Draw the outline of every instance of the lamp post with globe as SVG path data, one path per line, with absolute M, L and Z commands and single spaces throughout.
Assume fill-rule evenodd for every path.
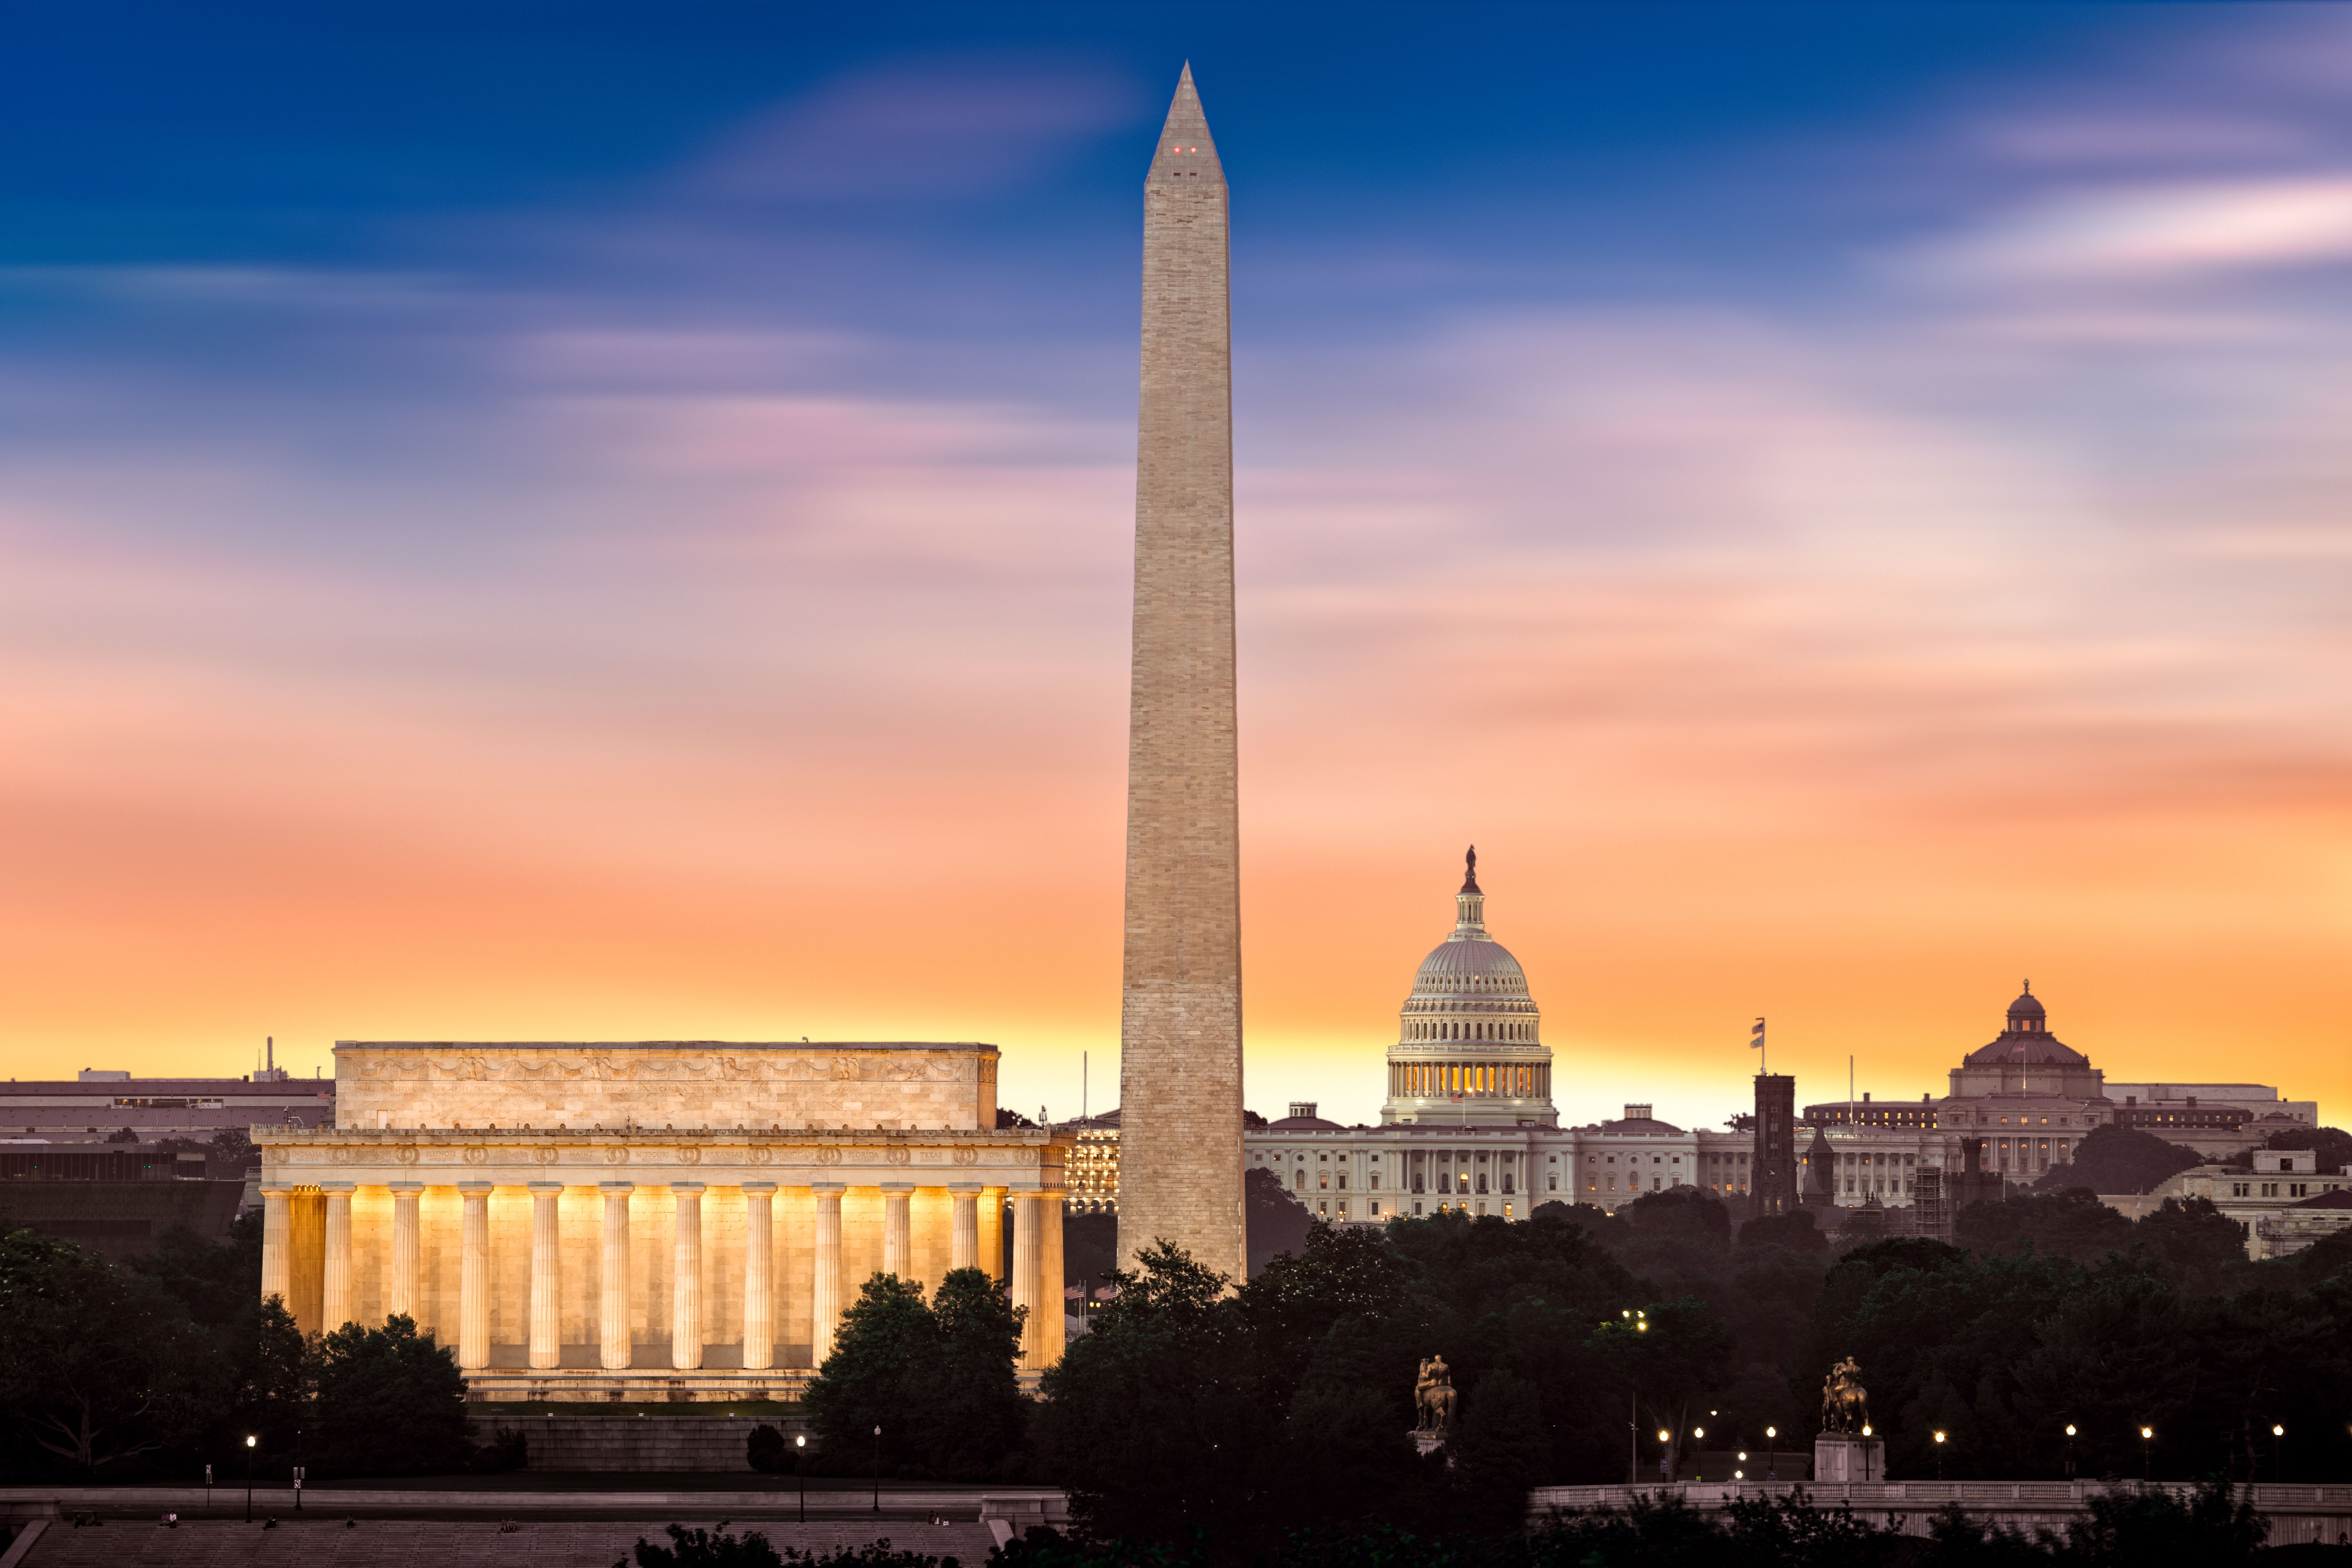
M 2151 1426 L 2143 1426 L 2138 1431 L 2143 1442 L 2144 1462 L 2144 1484 L 2152 1479 L 2152 1446 L 2153 1431 Z
M 2070 1422 L 2064 1429 L 2067 1441 L 2065 1461 L 2065 1477 L 2071 1481 L 2074 1479 L 2076 1472 L 2074 1450 L 2074 1441 L 2077 1432 L 2077 1426 Z
M 1937 1479 L 1940 1484 L 1944 1479 L 1943 1463 L 1947 1433 L 1942 1430 L 1936 1430 L 1933 1435 L 1937 1466 Z
M 2273 1437 L 2274 1452 L 2273 1478 L 2275 1482 L 2284 1482 L 2283 1466 L 2283 1446 L 2284 1426 L 2279 1424 L 2274 1424 L 2272 1429 Z
M 805 1524 L 805 1470 L 804 1460 L 807 1437 L 804 1433 L 795 1436 L 795 1467 L 799 1479 L 799 1521 Z
M 253 1471 L 254 1452 L 257 1443 L 257 1436 L 248 1435 L 245 1441 L 247 1451 L 248 1488 L 246 1506 L 245 1521 L 248 1523 L 252 1522 Z
M 1768 1485 L 1777 1484 L 1776 1444 L 1777 1440 L 1777 1426 L 1767 1426 L 1768 1446 L 1768 1465 L 1766 1480 Z

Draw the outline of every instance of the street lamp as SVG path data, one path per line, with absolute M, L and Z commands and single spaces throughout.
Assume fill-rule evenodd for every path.
M 1660 1429 L 1656 1435 L 1662 1446 L 1661 1457 L 1659 1462 L 1662 1483 L 1670 1480 L 1670 1462 L 1671 1449 L 1669 1446 L 1671 1434 L 1668 1429 Z
M 1776 1447 L 1777 1436 L 1777 1426 L 1768 1426 L 1767 1429 L 1768 1442 L 1768 1461 L 1767 1484 L 1777 1484 Z
M 250 1523 L 252 1520 L 253 1470 L 254 1451 L 257 1442 L 257 1436 L 249 1435 L 246 1439 L 248 1463 L 248 1489 L 246 1505 L 246 1522 Z
M 2076 1474 L 2074 1443 L 2077 1431 L 2075 1425 L 2069 1423 L 2064 1429 L 2067 1441 L 2065 1462 L 2067 1479 L 2071 1481 Z
M 872 1429 L 875 1441 L 874 1451 L 874 1481 L 873 1511 L 878 1514 L 879 1451 L 879 1439 L 882 1434 L 882 1426 L 878 1424 Z
M 806 1444 L 805 1433 L 795 1436 L 796 1462 L 795 1466 L 799 1478 L 799 1518 L 801 1523 L 805 1524 L 805 1479 L 804 1458 Z
M 1936 1430 L 1933 1435 L 1933 1440 L 1935 1444 L 1937 1466 L 1937 1478 L 1939 1484 L 1944 1479 L 1943 1466 L 1944 1453 L 1944 1446 L 1947 1441 L 1947 1433 L 1942 1430 Z
M 2140 1429 L 2144 1450 L 2144 1484 L 2152 1479 L 2152 1427 L 2144 1426 Z
M 2273 1424 L 2273 1430 L 2274 1444 L 2274 1481 L 2283 1481 L 2283 1437 L 2284 1429 L 2283 1425 Z

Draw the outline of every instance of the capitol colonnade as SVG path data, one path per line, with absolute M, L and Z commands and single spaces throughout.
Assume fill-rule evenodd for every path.
M 257 1128 L 265 1210 L 262 1296 L 280 1295 L 306 1334 L 404 1313 L 454 1351 L 475 1399 L 728 1399 L 793 1393 L 830 1352 L 839 1318 L 871 1275 L 889 1272 L 935 1290 L 949 1269 L 976 1266 L 1002 1278 L 1007 1203 L 1015 1216 L 1010 1295 L 1027 1310 L 1021 1367 L 1027 1383 L 1062 1352 L 1061 1226 L 1063 1145 L 1045 1131 L 946 1126 L 711 1128 L 417 1126 L 419 1105 L 371 1105 L 338 1047 L 340 1119 L 378 1125 Z M 586 1111 L 677 1110 L 677 1089 L 628 1088 L 636 1074 L 582 1076 Z M 838 1110 L 857 1047 L 760 1047 L 763 1072 L 790 1065 L 772 1058 L 826 1053 L 824 1109 Z M 950 1071 L 873 1048 L 896 1082 L 956 1083 Z M 487 1047 L 466 1070 L 492 1076 L 515 1047 Z M 936 1094 L 918 1112 L 976 1121 L 982 1108 L 939 1104 Z M 992 1047 L 923 1047 L 931 1057 L 966 1057 Z M 453 1090 L 390 1098 L 476 1099 Z M 707 1073 L 709 1093 L 740 1103 Z

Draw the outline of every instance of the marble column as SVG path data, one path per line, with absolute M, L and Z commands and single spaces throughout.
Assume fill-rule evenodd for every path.
M 351 1321 L 351 1183 L 319 1183 L 318 1189 L 327 1201 L 327 1223 L 324 1226 L 324 1245 L 320 1250 L 324 1267 L 320 1277 L 320 1329 L 330 1334 Z
M 385 1281 L 386 1315 L 404 1315 L 416 1318 L 420 1277 L 420 1203 L 422 1182 L 400 1182 L 389 1184 L 393 1203 L 390 1270 Z
M 633 1184 L 623 1182 L 600 1183 L 604 1201 L 603 1238 L 599 1291 L 600 1362 L 604 1369 L 625 1369 L 632 1364 L 630 1307 L 630 1205 Z
M 881 1185 L 885 1206 L 885 1217 L 882 1272 L 904 1279 L 916 1279 L 912 1259 L 910 1214 L 911 1184 L 886 1183 Z
M 979 1268 L 979 1227 L 978 1223 L 979 1183 L 951 1184 L 952 1217 L 950 1269 Z
M 673 1271 L 672 1365 L 679 1371 L 699 1368 L 702 1356 L 702 1294 L 701 1200 L 705 1184 L 698 1183 L 672 1183 L 676 1209 Z
M 266 1300 L 274 1295 L 291 1311 L 290 1189 L 263 1189 L 265 1216 L 262 1258 L 262 1297 Z
M 321 1325 L 325 1332 L 331 1332 L 352 1320 L 354 1310 L 352 1291 L 352 1183 L 321 1183 L 325 1203 Z
M 562 1183 L 529 1183 L 533 1200 L 532 1245 L 530 1280 L 528 1363 L 532 1369 L 553 1369 L 561 1366 L 560 1277 L 561 1273 L 560 1222 L 559 1208 L 562 1186 Z
M 1027 1370 L 1040 1365 L 1039 1352 L 1043 1341 L 1042 1311 L 1039 1298 L 1041 1254 L 1040 1238 L 1040 1204 L 1032 1193 L 1015 1194 L 1012 1303 L 1017 1309 L 1026 1309 L 1021 1340 L 1021 1366 Z
M 462 1203 L 457 1363 L 461 1370 L 487 1369 L 489 1362 L 490 1310 L 490 1280 L 488 1204 L 492 1186 L 488 1181 L 458 1184 Z
M 748 1370 L 765 1370 L 773 1366 L 775 1291 L 772 1261 L 772 1183 L 746 1183 L 741 1185 L 745 1202 L 745 1233 L 742 1366 Z
M 841 1307 L 841 1206 L 844 1184 L 814 1182 L 810 1186 L 814 1198 L 815 1218 L 813 1277 L 811 1291 L 812 1364 L 820 1368 L 832 1351 Z
M 1040 1258 L 1038 1295 L 1040 1312 L 1039 1365 L 1047 1367 L 1060 1359 L 1066 1338 L 1066 1309 L 1062 1215 L 1065 1193 L 1050 1190 L 1040 1194 L 1033 1203 L 1038 1220 Z

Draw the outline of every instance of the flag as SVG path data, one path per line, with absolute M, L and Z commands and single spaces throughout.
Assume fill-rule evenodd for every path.
M 1065 1288 L 1064 1298 L 1070 1300 L 1081 1300 L 1085 1299 L 1085 1291 L 1083 1287 L 1075 1286 Z
M 1751 1047 L 1762 1048 L 1765 1043 L 1766 1023 L 1764 1017 L 1757 1017 L 1751 1030 Z

